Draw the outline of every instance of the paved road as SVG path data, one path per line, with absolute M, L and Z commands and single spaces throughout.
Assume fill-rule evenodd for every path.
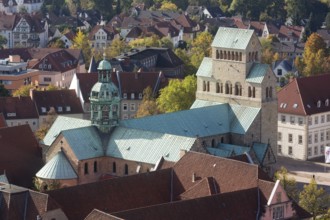
M 299 188 L 302 188 L 304 184 L 308 184 L 313 176 L 314 175 L 317 183 L 318 185 L 323 187 L 326 191 L 330 193 L 330 164 L 326 164 L 323 162 L 303 161 L 299 160 L 295 160 L 288 158 L 282 157 L 278 157 L 278 159 L 276 165 L 274 165 L 274 169 L 280 169 L 281 166 L 284 166 L 288 171 L 290 176 L 293 176 L 296 180 L 298 184 Z

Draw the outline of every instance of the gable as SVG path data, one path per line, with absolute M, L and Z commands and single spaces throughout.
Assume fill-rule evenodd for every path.
M 230 28 L 224 27 L 220 27 L 218 30 L 216 35 L 211 45 L 211 47 L 225 48 L 230 49 L 234 49 L 245 50 L 247 47 L 249 43 L 254 32 L 253 30 L 245 29 Z

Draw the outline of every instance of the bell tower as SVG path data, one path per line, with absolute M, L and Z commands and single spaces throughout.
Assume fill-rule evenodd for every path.
M 119 114 L 120 98 L 119 92 L 117 86 L 113 83 L 111 78 L 112 70 L 110 62 L 106 61 L 105 54 L 103 60 L 99 64 L 97 69 L 98 71 L 98 81 L 93 87 L 91 91 L 90 97 L 91 111 L 91 120 L 92 124 L 98 127 L 100 131 L 106 133 L 110 132 L 110 128 L 117 126 L 120 118 Z

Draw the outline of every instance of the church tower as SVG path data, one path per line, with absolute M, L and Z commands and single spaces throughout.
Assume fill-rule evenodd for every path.
M 110 62 L 106 60 L 104 54 L 104 59 L 100 62 L 97 69 L 98 71 L 98 81 L 93 87 L 91 91 L 90 97 L 91 111 L 91 120 L 92 124 L 98 127 L 101 132 L 108 133 L 112 127 L 117 126 L 119 121 L 120 116 L 119 115 L 120 97 L 117 86 L 113 83 L 111 78 L 112 70 Z

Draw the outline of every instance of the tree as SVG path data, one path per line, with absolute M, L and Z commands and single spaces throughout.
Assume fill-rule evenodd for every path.
M 81 49 L 84 56 L 85 60 L 90 60 L 91 54 L 91 48 L 90 43 L 86 34 L 79 29 L 75 36 L 73 40 L 73 43 L 72 48 L 75 49 Z
M 3 49 L 4 47 L 7 43 L 7 39 L 1 35 L 0 36 L 0 49 Z
M 187 75 L 192 75 L 196 73 L 197 72 L 197 68 L 196 67 L 192 65 L 190 58 L 190 57 L 184 49 L 183 49 L 178 48 L 174 51 L 177 56 L 183 61 L 184 65 L 184 73 L 187 77 Z
M 52 39 L 50 42 L 49 40 L 48 47 L 51 48 L 65 48 L 65 43 L 59 38 L 56 38 Z
M 306 17 L 307 13 L 307 7 L 306 7 L 308 4 L 307 0 L 285 0 L 285 9 L 287 13 L 287 17 L 291 18 L 292 20 L 292 25 L 300 25 L 302 19 Z
M 128 47 L 124 41 L 118 38 L 112 41 L 110 47 L 107 48 L 106 53 L 108 57 L 113 58 L 119 55 L 127 49 L 128 49 Z
M 155 47 L 159 47 L 160 45 L 159 37 L 157 35 L 153 35 L 150 37 L 148 37 L 136 39 L 129 42 L 129 46 L 133 48 L 138 47 L 144 46 Z
M 312 178 L 309 184 L 304 185 L 304 189 L 300 192 L 299 197 L 299 205 L 313 215 L 313 219 L 315 220 L 318 215 L 325 214 L 326 212 L 327 203 L 329 202 L 329 196 L 326 191 L 322 188 L 318 188 L 315 178 Z
M 208 32 L 205 31 L 198 34 L 196 38 L 194 39 L 192 43 L 191 58 L 191 64 L 196 68 L 198 68 L 200 65 L 204 57 L 209 57 L 211 54 L 211 44 L 213 39 L 212 35 Z
M 54 108 L 52 106 L 48 112 L 47 111 L 47 116 L 45 122 L 35 131 L 35 135 L 38 140 L 43 140 L 48 131 L 56 119 L 57 118 L 57 114 Z
M 329 30 L 330 30 L 330 12 L 328 12 L 326 16 L 325 21 L 326 29 Z
M 160 112 L 157 106 L 157 104 L 153 95 L 152 89 L 149 85 L 143 92 L 143 98 L 136 115 L 137 118 L 144 117 L 146 116 L 159 114 Z
M 8 91 L 3 84 L 0 84 L 0 97 L 9 97 L 10 95 L 9 89 Z
M 280 180 L 280 182 L 286 192 L 289 197 L 297 201 L 298 197 L 298 191 L 295 179 L 291 177 L 291 179 L 288 175 L 288 172 L 286 168 L 282 166 L 276 173 L 275 171 L 274 177 L 276 180 Z
M 34 89 L 35 87 L 32 85 L 23 85 L 13 92 L 13 96 L 15 97 L 24 96 L 29 96 L 30 94 L 30 89 Z
M 174 45 L 173 47 L 173 43 L 172 40 L 168 37 L 164 37 L 160 39 L 160 43 L 159 41 L 161 47 L 173 49 Z
M 160 94 L 156 101 L 157 103 L 158 108 L 163 112 L 171 112 L 189 109 L 195 100 L 195 96 L 197 85 L 196 77 L 191 75 L 186 77 L 185 78 L 184 80 L 174 79 L 170 80 L 169 85 L 166 87 L 160 90 Z
M 298 56 L 297 56 L 294 61 L 295 68 L 299 71 L 297 72 L 301 74 L 303 71 L 305 67 L 305 65 L 302 58 Z
M 161 5 L 161 6 L 159 10 L 164 11 L 176 11 L 178 10 L 177 6 L 173 3 L 169 1 L 165 0 L 164 0 Z

